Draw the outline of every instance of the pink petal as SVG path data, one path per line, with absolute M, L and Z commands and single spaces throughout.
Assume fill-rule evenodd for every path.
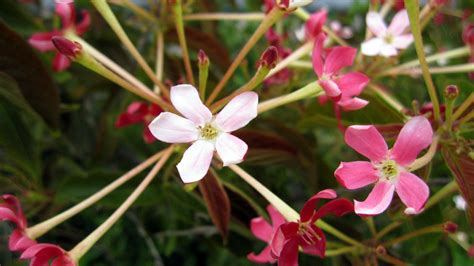
M 334 98 L 338 98 L 340 97 L 342 92 L 337 84 L 337 83 L 332 80 L 322 79 L 321 79 L 317 81 L 319 82 L 319 83 L 325 92 L 328 97 Z
M 163 112 L 150 123 L 149 128 L 154 137 L 159 140 L 164 142 L 171 143 L 187 143 L 192 142 L 198 139 L 199 135 L 198 129 L 194 123 L 189 120 L 172 113 L 168 112 Z
M 382 136 L 375 127 L 371 125 L 366 126 L 358 125 L 348 127 L 345 133 L 345 140 L 347 144 L 359 153 L 365 156 L 371 160 L 376 162 L 380 161 L 384 159 L 388 152 L 387 144 L 386 143 Z
M 22 252 L 28 248 L 36 244 L 37 243 L 33 240 L 29 239 L 28 237 L 23 234 L 22 230 L 18 229 L 14 230 L 10 236 L 9 241 L 9 250 L 14 251 Z
M 357 97 L 355 97 L 350 99 L 344 100 L 340 100 L 337 104 L 342 107 L 345 111 L 352 111 L 361 109 L 368 105 L 369 103 L 368 101 Z
M 354 204 L 355 212 L 360 215 L 367 215 L 367 216 L 380 214 L 386 210 L 390 204 L 393 197 L 393 194 L 396 186 L 391 183 L 387 182 L 378 182 L 370 193 L 365 201 L 361 202 L 354 200 Z
M 133 124 L 139 123 L 143 123 L 144 119 L 148 112 L 148 105 L 144 102 L 132 102 L 128 107 L 126 112 L 121 114 L 120 115 L 117 120 L 115 124 L 115 126 L 119 128 Z
M 327 19 L 327 13 L 328 13 L 326 9 L 324 9 L 311 15 L 305 25 L 306 36 L 310 38 L 315 38 L 322 32 L 322 28 L 325 23 Z
M 367 26 L 372 33 L 379 37 L 383 36 L 386 33 L 387 29 L 386 25 L 383 20 L 383 19 L 380 14 L 376 12 L 371 11 L 369 11 L 366 17 L 366 22 Z
M 326 36 L 323 32 L 316 37 L 314 44 L 312 55 L 312 63 L 314 71 L 318 77 L 322 77 L 323 75 L 323 65 L 324 65 L 322 57 L 323 55 L 323 46 Z
M 383 39 L 379 38 L 373 38 L 369 40 L 362 43 L 361 48 L 361 53 L 368 56 L 375 56 L 379 54 L 381 50 L 381 46 L 382 46 L 384 42 Z
M 280 225 L 285 223 L 286 221 L 283 215 L 271 205 L 268 205 L 266 209 L 269 214 L 271 218 L 272 223 L 272 227 L 275 229 L 279 227 Z
M 388 28 L 388 32 L 396 36 L 402 34 L 409 25 L 409 19 L 407 11 L 404 9 L 398 12 L 393 18 L 391 23 Z
M 408 172 L 402 171 L 399 176 L 398 181 L 396 185 L 396 191 L 403 203 L 407 206 L 407 210 L 410 209 L 412 210 L 410 214 L 417 214 L 421 212 L 424 207 L 427 200 L 429 196 L 429 188 L 425 182 L 414 174 Z
M 215 119 L 215 122 L 218 127 L 225 132 L 231 132 L 243 127 L 249 123 L 253 119 L 257 116 L 258 95 L 254 92 L 245 92 L 233 98 L 217 115 Z
M 391 152 L 392 157 L 399 165 L 406 166 L 414 161 L 419 153 L 430 145 L 432 141 L 433 133 L 430 122 L 423 116 L 417 116 L 408 121 L 401 130 Z
M 44 243 L 40 243 L 33 246 L 27 249 L 21 254 L 20 259 L 28 259 L 32 258 L 38 254 L 40 252 L 44 250 L 48 250 L 48 253 L 55 254 L 59 254 L 63 253 L 61 248 L 55 245 L 51 244 Z
M 240 139 L 230 134 L 226 133 L 221 133 L 216 141 L 216 149 L 219 156 L 223 162 L 223 165 L 226 166 L 242 162 L 245 155 L 248 149 L 248 147 L 246 143 Z
M 267 243 L 271 241 L 273 236 L 273 231 L 274 231 L 271 225 L 262 217 L 256 217 L 258 218 L 253 218 L 251 221 L 250 227 L 251 231 L 255 237 L 256 236 L 259 239 Z
M 318 220 L 318 219 L 327 215 L 334 215 L 339 217 L 344 215 L 348 213 L 354 212 L 354 206 L 351 202 L 346 199 L 335 199 L 320 207 L 312 218 L 311 220 L 314 221 Z
M 299 244 L 297 239 L 291 239 L 285 243 L 278 259 L 278 265 L 285 266 L 297 266 L 298 264 L 298 252 Z
M 313 196 L 308 200 L 306 202 L 300 212 L 300 221 L 303 222 L 310 220 L 313 215 L 315 211 L 316 206 L 320 198 L 321 199 L 333 199 L 337 197 L 337 195 L 335 191 L 331 189 L 327 189 L 319 192 Z
M 261 254 L 256 255 L 255 253 L 251 253 L 247 255 L 247 258 L 251 261 L 255 263 L 261 263 L 259 264 L 269 263 L 273 263 L 277 261 L 271 254 L 271 248 L 270 246 L 266 246 L 260 253 Z
M 181 161 L 177 166 L 178 171 L 183 182 L 188 183 L 196 182 L 202 179 L 207 173 L 211 163 L 214 151 L 214 145 L 207 141 L 202 140 L 198 140 L 188 148 L 185 152 Z
M 15 223 L 17 224 L 20 222 L 18 222 L 19 220 L 17 216 L 11 209 L 5 207 L 1 207 L 0 205 L 0 220 L 3 221 L 10 221 Z
M 75 23 L 75 11 L 74 4 L 72 3 L 58 3 L 57 1 L 56 6 L 56 13 L 60 16 L 62 23 L 63 30 L 69 27 Z
M 357 189 L 368 185 L 374 183 L 378 180 L 378 172 L 370 162 L 360 161 L 356 161 L 354 162 L 341 162 L 339 166 L 336 170 L 334 174 L 340 184 L 346 188 L 351 189 Z
M 44 32 L 42 33 L 36 33 L 31 36 L 28 41 L 31 46 L 37 49 L 42 52 L 51 51 L 55 50 L 55 48 L 51 40 L 52 38 L 53 37 L 59 35 L 58 32 Z
M 352 65 L 356 54 L 357 53 L 357 49 L 350 47 L 338 46 L 331 49 L 325 61 L 323 72 L 326 74 L 334 74 L 339 72 L 343 68 Z
M 183 116 L 187 118 L 193 122 L 197 125 L 203 126 L 205 124 L 210 122 L 212 118 L 212 114 L 208 108 L 204 105 L 199 97 L 198 91 L 191 85 L 185 84 L 174 86 L 171 88 L 170 95 L 171 101 L 173 105 Z
M 398 49 L 405 49 L 409 46 L 410 46 L 414 39 L 412 34 L 403 34 L 405 35 L 401 35 L 394 37 L 393 44 L 394 47 Z
M 68 68 L 71 64 L 71 62 L 69 58 L 63 54 L 57 53 L 53 60 L 53 70 L 57 72 L 63 71 L 64 70 Z
M 350 72 L 340 77 L 336 82 L 341 90 L 343 95 L 341 96 L 344 98 L 356 96 L 360 95 L 363 90 L 365 87 L 370 81 L 370 79 L 365 75 L 359 72 Z
M 398 53 L 396 49 L 393 45 L 389 44 L 382 44 L 381 48 L 380 49 L 380 55 L 384 56 L 385 57 L 389 57 L 397 55 Z
M 153 135 L 151 132 L 149 127 L 148 126 L 144 126 L 143 131 L 143 137 L 144 141 L 148 144 L 150 144 L 156 141 L 157 140 Z
M 75 25 L 75 28 L 78 35 L 81 35 L 85 33 L 88 29 L 90 25 L 91 21 L 90 17 L 90 13 L 87 11 L 85 10 L 81 12 L 82 18 L 79 23 Z

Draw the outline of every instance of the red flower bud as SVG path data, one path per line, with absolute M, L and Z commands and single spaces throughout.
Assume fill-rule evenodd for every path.
M 201 49 L 200 49 L 198 53 L 198 64 L 200 67 L 203 66 L 208 66 L 210 62 L 208 57 L 206 53 Z
M 57 36 L 56 36 L 52 38 L 52 41 L 55 47 L 60 53 L 69 57 L 70 58 L 76 58 L 80 53 L 82 51 L 82 47 L 78 42 L 72 41 L 63 37 Z
M 445 88 L 444 92 L 444 96 L 448 99 L 454 99 L 458 97 L 459 95 L 459 88 L 455 85 L 449 85 Z
M 277 48 L 274 46 L 270 46 L 264 51 L 260 58 L 259 63 L 260 67 L 264 67 L 263 66 L 267 67 L 271 69 L 275 67 L 279 57 Z
M 458 229 L 458 225 L 453 222 L 449 221 L 445 223 L 444 222 L 443 228 L 445 232 L 445 233 L 452 234 L 456 233 L 457 229 Z

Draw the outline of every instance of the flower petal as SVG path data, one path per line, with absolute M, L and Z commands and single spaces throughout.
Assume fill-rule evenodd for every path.
M 28 43 L 32 46 L 38 50 L 42 52 L 51 51 L 55 50 L 55 47 L 51 40 L 52 38 L 53 37 L 58 35 L 58 32 L 44 32 L 40 33 L 36 33 L 31 36 L 28 40 Z
M 336 170 L 334 174 L 340 184 L 346 188 L 351 189 L 357 189 L 368 185 L 374 183 L 378 180 L 378 172 L 370 162 L 362 161 L 356 161 L 354 162 L 341 162 L 339 166 Z
M 363 125 L 355 125 L 348 128 L 345 133 L 345 140 L 347 144 L 359 153 L 365 156 L 371 160 L 376 162 L 380 161 L 385 158 L 388 152 L 387 144 L 380 133 L 374 126 L 370 125 L 365 126 Z
M 89 28 L 91 21 L 89 12 L 85 10 L 84 10 L 81 12 L 82 18 L 79 23 L 75 25 L 75 28 L 78 35 L 81 35 L 85 33 Z
M 295 222 L 287 222 L 289 223 L 282 224 L 275 232 L 272 239 L 270 244 L 272 249 L 272 254 L 277 257 L 280 257 L 282 251 L 284 247 L 284 246 L 289 239 L 294 237 L 297 236 L 297 232 L 299 227 L 299 224 Z
M 259 264 L 268 263 L 273 263 L 277 261 L 277 259 L 273 258 L 272 254 L 271 253 L 271 246 L 267 246 L 257 255 L 254 253 L 253 252 L 247 255 L 247 258 L 251 261 L 255 263 L 261 263 Z
M 433 135 L 433 131 L 430 123 L 426 117 L 422 116 L 414 117 L 403 126 L 393 147 L 391 153 L 392 158 L 399 164 L 403 166 L 406 166 L 414 161 L 419 153 L 426 148 L 431 144 Z
M 196 182 L 202 179 L 207 173 L 211 163 L 214 151 L 214 145 L 207 141 L 202 140 L 198 140 L 188 148 L 185 152 L 181 161 L 177 166 L 178 171 L 183 182 L 186 183 Z
M 286 221 L 284 217 L 276 208 L 271 205 L 268 205 L 266 209 L 269 214 L 271 218 L 272 223 L 272 227 L 275 229 L 279 227 L 280 225 L 285 223 Z
M 144 119 L 148 112 L 148 105 L 144 102 L 133 102 L 128 106 L 127 111 L 121 114 L 120 115 L 117 120 L 115 124 L 116 127 L 119 128 L 127 126 L 132 124 L 141 123 L 145 120 Z
M 380 49 L 380 55 L 384 56 L 385 57 L 389 57 L 397 55 L 397 49 L 391 44 L 385 44 L 387 43 L 383 44 L 382 45 Z
M 363 90 L 365 87 L 370 81 L 370 79 L 365 75 L 359 72 L 350 72 L 340 77 L 336 82 L 341 90 L 343 95 L 341 96 L 344 98 L 356 96 L 360 95 Z
M 298 252 L 299 244 L 297 239 L 290 239 L 289 241 L 285 242 L 285 243 L 278 259 L 278 265 L 291 266 L 297 266 L 298 264 Z
M 357 97 L 355 97 L 350 99 L 344 100 L 340 100 L 340 101 L 336 103 L 346 111 L 352 111 L 361 109 L 368 105 L 369 103 L 368 101 Z
M 422 211 L 429 196 L 429 188 L 425 182 L 414 174 L 408 172 L 402 171 L 399 176 L 398 182 L 396 185 L 396 191 L 403 203 L 407 206 L 407 210 L 410 209 L 412 210 L 410 214 L 417 214 Z
M 332 80 L 322 79 L 321 78 L 318 82 L 324 90 L 327 96 L 334 99 L 335 98 L 338 100 L 342 93 L 337 84 L 337 83 Z
M 219 156 L 223 162 L 223 166 L 227 166 L 232 164 L 236 164 L 242 162 L 245 155 L 248 149 L 248 147 L 246 143 L 240 139 L 230 134 L 226 133 L 221 133 L 216 141 L 216 149 Z
M 355 213 L 362 215 L 367 215 L 367 216 L 380 214 L 386 210 L 390 204 L 393 197 L 393 194 L 396 186 L 391 183 L 387 182 L 378 182 L 370 193 L 365 201 L 361 202 L 354 200 L 354 205 Z
M 250 228 L 253 235 L 259 239 L 267 243 L 271 241 L 273 236 L 273 231 L 274 231 L 271 225 L 262 217 L 256 217 L 258 218 L 253 218 L 251 221 Z
M 320 218 L 330 214 L 334 215 L 339 217 L 351 212 L 354 212 L 354 206 L 351 202 L 346 199 L 335 199 L 323 205 L 317 210 L 315 214 L 312 218 L 311 220 L 314 221 L 318 220 Z
M 52 67 L 53 65 L 53 71 L 59 72 L 64 70 L 68 68 L 71 64 L 71 62 L 69 58 L 63 54 L 57 53 L 53 60 Z
M 371 11 L 370 13 L 369 11 L 366 17 L 366 22 L 367 26 L 372 33 L 379 37 L 383 36 L 386 33 L 387 29 L 386 25 L 383 20 L 383 19 L 379 13 Z
M 352 65 L 356 54 L 358 50 L 352 47 L 342 46 L 338 46 L 333 48 L 332 48 L 327 57 L 324 65 L 323 72 L 326 74 L 334 74 L 339 72 L 343 68 Z
M 319 192 L 313 196 L 308 200 L 306 202 L 300 212 L 300 221 L 302 222 L 306 222 L 311 219 L 315 211 L 316 206 L 320 198 L 321 199 L 333 199 L 337 197 L 337 195 L 335 191 L 331 189 L 327 189 Z
M 323 59 L 323 46 L 326 36 L 323 32 L 316 37 L 313 48 L 312 55 L 312 61 L 313 69 L 316 74 L 319 78 L 323 76 L 323 64 L 324 66 Z
M 309 38 L 315 38 L 322 32 L 322 28 L 325 23 L 327 19 L 327 13 L 328 13 L 326 9 L 323 9 L 311 15 L 307 21 L 305 25 L 306 37 Z
M 302 248 L 304 253 L 316 256 L 323 258 L 325 257 L 326 243 L 326 238 L 322 230 L 314 225 L 312 223 L 311 228 L 314 232 L 319 238 L 319 240 L 314 237 L 313 239 L 314 243 L 313 244 L 309 244 L 308 242 L 299 240 L 299 244 L 300 244 Z
M 393 18 L 388 28 L 388 32 L 396 36 L 401 35 L 409 25 L 409 19 L 407 11 L 404 9 L 397 12 L 397 13 Z
M 12 233 L 9 238 L 9 250 L 12 251 L 22 252 L 32 246 L 36 244 L 37 243 L 33 240 L 24 235 L 20 229 L 15 229 Z
M 150 123 L 149 128 L 154 137 L 161 141 L 169 143 L 187 143 L 192 142 L 198 139 L 199 135 L 198 129 L 197 129 L 195 124 L 189 120 L 172 113 L 168 112 L 163 112 Z
M 190 120 L 196 124 L 201 126 L 211 121 L 212 117 L 212 114 L 208 108 L 204 105 L 199 97 L 198 91 L 192 85 L 186 84 L 180 84 L 182 85 L 172 86 L 170 93 L 170 98 L 173 105 L 182 115 Z
M 56 2 L 56 13 L 60 16 L 62 24 L 63 29 L 67 28 L 75 23 L 75 9 L 74 4 L 73 2 L 69 3 L 66 3 Z
M 400 49 L 405 49 L 409 46 L 410 46 L 414 39 L 412 34 L 403 34 L 405 35 L 401 35 L 394 37 L 393 43 L 392 43 L 395 48 Z
M 231 132 L 243 127 L 249 123 L 253 119 L 257 116 L 258 96 L 255 92 L 245 92 L 233 98 L 217 115 L 215 119 L 215 122 L 218 127 L 225 132 Z
M 379 54 L 382 46 L 384 42 L 381 38 L 373 38 L 369 40 L 362 43 L 361 48 L 362 55 L 363 54 L 367 56 L 375 56 Z

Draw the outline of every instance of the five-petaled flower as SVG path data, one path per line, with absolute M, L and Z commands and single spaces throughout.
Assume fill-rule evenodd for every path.
M 342 216 L 346 214 L 354 211 L 354 207 L 352 203 L 345 199 L 335 199 L 337 195 L 335 191 L 331 189 L 326 189 L 318 193 L 312 197 L 306 202 L 301 210 L 299 222 L 288 222 L 283 224 L 277 229 L 271 242 L 271 254 L 278 259 L 278 265 L 298 265 L 298 251 L 300 247 L 304 253 L 317 256 L 324 258 L 326 247 L 326 239 L 322 230 L 315 225 L 316 221 L 322 217 L 331 214 L 338 216 Z M 317 210 L 315 209 L 319 199 L 334 199 L 323 205 Z
M 352 72 L 341 75 L 339 73 L 342 68 L 352 65 L 357 51 L 355 48 L 342 46 L 337 46 L 330 49 L 326 56 L 325 55 L 323 46 L 326 36 L 322 33 L 316 38 L 312 56 L 313 69 L 319 78 L 318 82 L 324 90 L 327 96 L 336 102 L 338 106 L 342 107 L 345 110 L 356 110 L 365 107 L 369 102 L 357 97 L 368 83 L 370 78 L 359 72 Z
M 270 216 L 272 224 L 271 225 L 262 217 L 253 218 L 251 221 L 250 228 L 252 232 L 255 236 L 261 240 L 266 242 L 269 245 L 266 247 L 257 255 L 253 252 L 247 255 L 247 258 L 251 261 L 257 263 L 273 263 L 278 260 L 272 256 L 271 251 L 271 241 L 276 231 L 280 226 L 286 222 L 285 218 L 271 205 L 267 205 L 267 210 Z
M 126 111 L 119 116 L 115 124 L 116 128 L 120 128 L 134 124 L 144 124 L 143 133 L 143 137 L 146 143 L 152 143 L 156 140 L 148 127 L 152 120 L 157 116 L 163 111 L 158 105 L 154 104 L 149 104 L 145 102 L 132 102 L 128 107 Z
M 355 201 L 355 213 L 362 215 L 377 215 L 386 210 L 390 204 L 395 190 L 402 201 L 406 206 L 405 214 L 417 214 L 422 211 L 429 196 L 429 188 L 423 180 L 409 172 L 409 167 L 415 160 L 420 152 L 432 143 L 433 131 L 429 121 L 424 116 L 417 116 L 408 121 L 401 130 L 392 149 L 388 150 L 387 144 L 377 129 L 371 125 L 366 126 L 358 125 L 349 127 L 345 134 L 345 140 L 347 144 L 359 153 L 367 157 L 371 161 L 342 162 L 335 172 L 336 179 L 345 187 L 349 189 L 357 189 L 375 183 L 374 187 L 364 202 Z
M 28 237 L 25 232 L 27 228 L 27 222 L 20 205 L 19 200 L 15 196 L 6 194 L 0 197 L 4 203 L 0 204 L 0 221 L 10 221 L 16 225 L 16 229 L 12 233 L 9 238 L 9 250 L 14 251 L 21 252 L 37 243 Z
M 74 261 L 65 250 L 58 246 L 53 244 L 41 243 L 32 246 L 25 250 L 21 255 L 20 260 L 31 260 L 29 266 L 43 266 L 47 265 L 58 266 L 76 266 L 76 263 Z
M 382 16 L 378 13 L 372 11 L 367 14 L 366 19 L 367 26 L 371 32 L 375 35 L 375 37 L 363 43 L 362 42 L 361 50 L 364 55 L 371 56 L 382 55 L 380 56 L 389 57 L 397 55 L 397 49 L 406 49 L 413 41 L 413 37 L 411 33 L 405 33 L 405 29 L 409 26 L 409 18 L 406 10 L 405 9 L 398 12 L 394 17 L 391 23 L 388 27 L 384 22 Z
M 73 1 L 62 1 L 56 0 L 56 12 L 61 19 L 62 25 L 62 30 L 54 30 L 50 32 L 46 32 L 36 33 L 31 36 L 29 40 L 30 45 L 42 52 L 55 51 L 55 47 L 52 42 L 52 38 L 56 36 L 65 36 L 69 31 L 77 35 L 81 35 L 85 33 L 89 27 L 90 23 L 90 14 L 86 11 L 82 11 L 81 14 L 82 18 L 80 22 L 76 23 L 76 12 Z M 53 62 L 53 71 L 61 71 L 66 69 L 70 66 L 71 62 L 67 56 L 57 52 Z
M 181 178 L 185 183 L 196 182 L 203 178 L 208 171 L 215 150 L 225 166 L 240 163 L 248 150 L 247 143 L 229 133 L 245 126 L 257 116 L 258 95 L 253 92 L 245 92 L 235 97 L 214 117 L 211 112 L 202 102 L 196 89 L 191 85 L 183 84 L 170 88 L 170 98 L 173 105 L 185 118 L 169 112 L 163 112 L 150 123 L 149 127 L 153 135 L 159 140 L 169 143 L 193 143 L 190 147 L 186 150 L 181 161 L 177 166 Z

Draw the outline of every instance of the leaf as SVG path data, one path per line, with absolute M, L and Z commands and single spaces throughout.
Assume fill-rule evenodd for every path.
M 32 107 L 44 120 L 48 125 L 54 128 L 58 128 L 59 118 L 59 94 L 50 75 L 29 44 L 25 41 L 17 34 L 7 27 L 4 23 L 0 21 L 0 71 L 5 72 L 17 82 L 20 90 L 26 100 Z
M 225 242 L 226 242 L 227 238 L 231 213 L 231 208 L 229 199 L 227 194 L 221 183 L 213 170 L 210 170 L 206 176 L 199 183 L 199 188 L 202 195 L 206 204 L 209 214 L 215 226 L 216 226 Z
M 469 153 L 468 148 L 462 147 L 458 142 L 457 145 L 449 145 L 442 146 L 442 153 L 446 163 L 449 168 L 454 176 L 456 180 L 461 191 L 462 195 L 465 200 L 467 204 L 466 208 L 468 216 L 469 221 L 472 227 L 474 227 L 474 160 L 470 157 Z

